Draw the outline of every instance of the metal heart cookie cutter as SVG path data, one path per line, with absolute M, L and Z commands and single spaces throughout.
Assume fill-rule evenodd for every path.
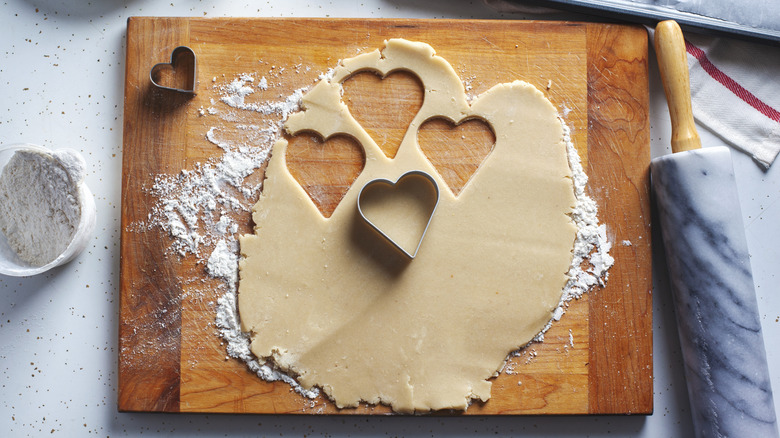
M 197 67 L 196 56 L 194 52 L 190 47 L 184 46 L 179 46 L 174 49 L 171 54 L 170 62 L 155 64 L 150 71 L 150 79 L 152 84 L 159 89 L 168 90 L 192 95 L 196 94 L 195 90 L 197 82 Z M 169 68 L 173 71 L 179 69 L 185 71 L 186 82 L 183 87 L 173 87 L 160 84 L 161 73 L 165 68 Z
M 434 178 L 429 174 L 423 171 L 417 170 L 412 170 L 401 175 L 395 182 L 382 178 L 374 179 L 367 182 L 361 189 L 358 195 L 357 202 L 357 206 L 360 217 L 386 240 L 410 259 L 414 259 L 419 251 L 423 240 L 427 232 L 439 202 L 440 194 L 438 185 Z M 366 189 L 376 185 L 385 185 L 392 189 L 398 186 L 401 181 L 411 177 L 420 177 L 424 179 L 428 182 L 435 192 L 435 202 L 426 223 L 413 252 L 408 251 L 395 239 L 389 235 L 367 217 L 364 212 L 362 205 L 364 193 Z

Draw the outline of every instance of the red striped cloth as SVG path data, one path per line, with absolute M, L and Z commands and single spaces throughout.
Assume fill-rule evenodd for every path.
M 697 122 L 711 130 L 729 144 L 749 154 L 764 167 L 769 167 L 780 152 L 780 48 L 739 41 L 727 38 L 717 38 L 685 33 L 690 73 L 693 112 Z
M 701 67 L 710 77 L 718 82 L 743 101 L 765 116 L 776 122 L 780 123 L 780 113 L 768 104 L 743 87 L 735 80 L 712 63 L 703 50 L 690 42 L 686 40 L 686 45 L 687 53 L 696 59 L 696 60 Z

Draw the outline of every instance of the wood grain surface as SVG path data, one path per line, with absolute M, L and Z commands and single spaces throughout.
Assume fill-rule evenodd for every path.
M 475 96 L 496 84 L 521 79 L 540 88 L 565 118 L 590 179 L 589 192 L 599 205 L 600 220 L 606 224 L 616 262 L 605 285 L 570 303 L 565 315 L 546 333 L 544 342 L 532 344 L 507 363 L 506 371 L 494 379 L 491 401 L 473 404 L 465 415 L 652 413 L 652 290 L 650 245 L 647 39 L 643 28 L 602 24 L 508 21 L 434 20 L 139 18 L 128 20 L 123 157 L 120 297 L 119 410 L 129 411 L 348 414 L 388 414 L 385 406 L 339 410 L 323 398 L 305 399 L 280 382 L 267 383 L 248 371 L 244 363 L 226 356 L 225 345 L 215 332 L 215 300 L 223 293 L 194 259 L 170 253 L 170 237 L 155 228 L 139 230 L 156 200 L 148 190 L 157 174 L 173 175 L 223 153 L 204 136 L 214 124 L 197 111 L 220 99 L 211 82 L 246 72 L 287 69 L 291 74 L 277 76 L 274 91 L 283 95 L 313 84 L 317 77 L 341 59 L 381 47 L 385 39 L 397 37 L 430 43 L 453 66 Z M 383 79 L 372 73 L 359 73 L 345 82 L 344 101 L 389 156 L 393 156 L 422 98 L 416 77 L 399 71 Z M 289 169 L 327 217 L 363 166 L 362 147 L 349 137 L 319 138 L 314 132 L 293 136 L 287 157 Z M 454 191 L 463 186 L 493 145 L 492 131 L 479 120 L 456 125 L 436 119 L 421 129 L 420 145 Z M 198 58 L 198 94 L 194 96 L 152 89 L 148 73 L 155 63 L 169 61 L 172 49 L 180 45 L 191 46 Z M 253 231 L 249 212 L 232 215 L 244 234 Z M 230 137 L 233 127 L 224 123 L 220 132 Z M 255 122 L 279 117 L 254 114 Z M 262 168 L 251 178 L 262 182 Z

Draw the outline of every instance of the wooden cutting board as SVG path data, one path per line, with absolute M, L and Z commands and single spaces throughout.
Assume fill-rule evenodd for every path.
M 383 47 L 384 39 L 399 37 L 429 43 L 450 62 L 475 96 L 494 85 L 521 78 L 543 91 L 568 123 L 590 179 L 589 194 L 598 202 L 600 220 L 606 224 L 615 262 L 605 288 L 597 288 L 570 304 L 564 317 L 547 332 L 544 343 L 533 344 L 509 362 L 513 374 L 503 373 L 494 380 L 491 401 L 473 404 L 465 414 L 652 414 L 652 299 L 649 189 L 649 149 L 647 39 L 643 28 L 622 25 L 511 21 L 432 20 L 131 18 L 128 22 L 124 121 L 120 295 L 119 410 L 128 411 L 268 413 L 387 413 L 385 406 L 340 410 L 322 398 L 307 401 L 286 384 L 261 381 L 240 361 L 226 357 L 225 347 L 214 328 L 216 299 L 222 293 L 193 258 L 170 254 L 170 237 L 156 228 L 139 231 L 156 199 L 148 190 L 157 174 L 175 174 L 223 153 L 205 138 L 210 122 L 197 111 L 219 97 L 211 83 L 245 72 L 278 72 L 283 68 L 295 74 L 273 76 L 276 91 L 288 96 L 294 89 L 312 85 L 320 73 L 359 52 Z M 198 94 L 194 97 L 154 90 L 148 77 L 154 64 L 168 61 L 175 46 L 191 46 L 197 57 Z M 315 174 L 321 158 L 304 154 L 296 157 L 298 177 Z M 250 214 L 234 215 L 243 232 L 252 232 Z M 372 81 L 366 77 L 354 93 L 373 96 Z M 325 174 L 317 183 L 323 187 L 339 185 Z M 391 121 L 378 105 L 377 126 Z M 345 166 L 354 165 L 356 158 L 348 154 L 342 157 Z M 336 188 L 322 207 L 338 201 Z M 200 292 L 196 300 L 190 290 L 196 286 Z

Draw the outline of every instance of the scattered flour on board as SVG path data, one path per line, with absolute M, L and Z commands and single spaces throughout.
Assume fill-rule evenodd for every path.
M 563 118 L 568 117 L 569 113 L 573 110 L 572 109 L 568 107 L 564 102 L 562 105 L 561 103 L 561 111 Z
M 319 393 L 319 389 L 305 390 L 292 377 L 280 372 L 270 363 L 263 363 L 251 353 L 249 335 L 242 332 L 237 307 L 237 290 L 239 247 L 237 236 L 239 227 L 229 215 L 238 211 L 248 215 L 262 187 L 262 182 L 251 184 L 251 175 L 267 161 L 271 147 L 280 134 L 288 115 L 299 110 L 304 87 L 287 96 L 278 96 L 277 100 L 251 99 L 258 91 L 271 89 L 275 85 L 264 76 L 243 73 L 221 81 L 214 77 L 212 88 L 220 96 L 210 101 L 211 105 L 197 110 L 200 117 L 215 117 L 219 123 L 205 132 L 205 138 L 223 151 L 221 156 L 196 165 L 193 170 L 183 170 L 177 175 L 158 175 L 149 191 L 158 200 L 151 210 L 147 223 L 132 225 L 137 230 L 159 227 L 172 236 L 171 252 L 180 257 L 195 257 L 198 263 L 205 264 L 205 271 L 211 277 L 221 280 L 220 289 L 224 292 L 217 300 L 216 326 L 225 342 L 228 356 L 244 360 L 250 370 L 266 381 L 282 380 L 306 398 L 315 398 Z M 595 285 L 603 285 L 614 260 L 609 254 L 611 243 L 607 240 L 606 226 L 598 223 L 596 203 L 585 193 L 588 178 L 582 167 L 579 156 L 571 140 L 569 129 L 561 118 L 577 204 L 570 215 L 578 228 L 567 283 L 553 317 L 532 342 L 543 342 L 545 332 L 562 317 L 569 302 L 580 297 Z M 527 363 L 538 355 L 533 348 L 525 348 L 512 353 L 509 357 L 527 356 Z M 268 117 L 261 117 L 263 126 L 246 123 L 247 115 L 255 113 Z M 243 142 L 225 140 L 227 131 L 239 131 Z M 271 66 L 272 78 L 279 78 L 284 69 Z M 318 80 L 328 79 L 334 74 L 332 69 L 319 75 Z M 505 365 L 503 372 L 514 374 L 514 365 Z M 569 331 L 569 346 L 574 347 L 573 334 Z M 464 85 L 468 89 L 473 78 L 468 78 Z M 564 107 L 562 111 L 564 118 L 571 109 Z M 204 248 L 213 248 L 209 254 L 202 254 Z M 295 72 L 302 71 L 299 65 L 294 67 Z
M 563 120 L 561 120 L 564 136 L 563 140 L 566 145 L 576 200 L 575 207 L 570 215 L 577 228 L 577 232 L 574 244 L 572 261 L 567 275 L 568 280 L 565 286 L 558 306 L 555 310 L 552 318 L 532 342 L 542 342 L 545 334 L 555 321 L 559 321 L 564 313 L 569 303 L 574 299 L 578 299 L 592 287 L 598 285 L 603 286 L 608 276 L 608 270 L 614 263 L 614 258 L 610 256 L 609 252 L 612 246 L 607 237 L 606 225 L 598 222 L 596 202 L 586 194 L 585 190 L 588 181 L 588 177 L 582 166 L 580 157 L 571 139 L 570 130 Z M 583 268 L 583 263 L 587 260 L 589 266 Z
M 210 107 L 197 109 L 199 117 L 216 117 L 216 126 L 211 126 L 204 135 L 206 140 L 223 150 L 219 156 L 197 164 L 190 170 L 183 170 L 177 175 L 156 175 L 152 186 L 147 189 L 157 201 L 150 211 L 146 222 L 133 224 L 131 228 L 138 231 L 159 227 L 172 237 L 170 250 L 175 256 L 194 257 L 198 263 L 205 264 L 205 272 L 211 277 L 221 280 L 220 287 L 222 294 L 216 301 L 217 312 L 215 324 L 226 344 L 227 355 L 245 361 L 250 370 L 266 381 L 285 381 L 306 398 L 315 398 L 320 390 L 305 390 L 291 377 L 278 371 L 270 364 L 260 362 L 251 352 L 249 336 L 241 331 L 236 305 L 239 249 L 237 237 L 239 226 L 230 214 L 241 213 L 248 217 L 262 187 L 262 181 L 253 183 L 250 178 L 269 158 L 272 144 L 276 141 L 289 114 L 298 110 L 304 89 L 295 90 L 291 95 L 272 100 L 257 99 L 250 101 L 249 97 L 261 90 L 268 90 L 271 86 L 266 76 L 242 73 L 224 83 L 214 77 L 212 88 L 219 98 L 210 100 Z M 260 120 L 260 125 L 242 122 Z M 252 117 L 251 113 L 258 113 L 266 117 Z M 242 141 L 227 140 L 238 136 Z M 277 69 L 273 74 L 278 75 L 282 69 Z M 229 136 L 229 132 L 241 134 Z

